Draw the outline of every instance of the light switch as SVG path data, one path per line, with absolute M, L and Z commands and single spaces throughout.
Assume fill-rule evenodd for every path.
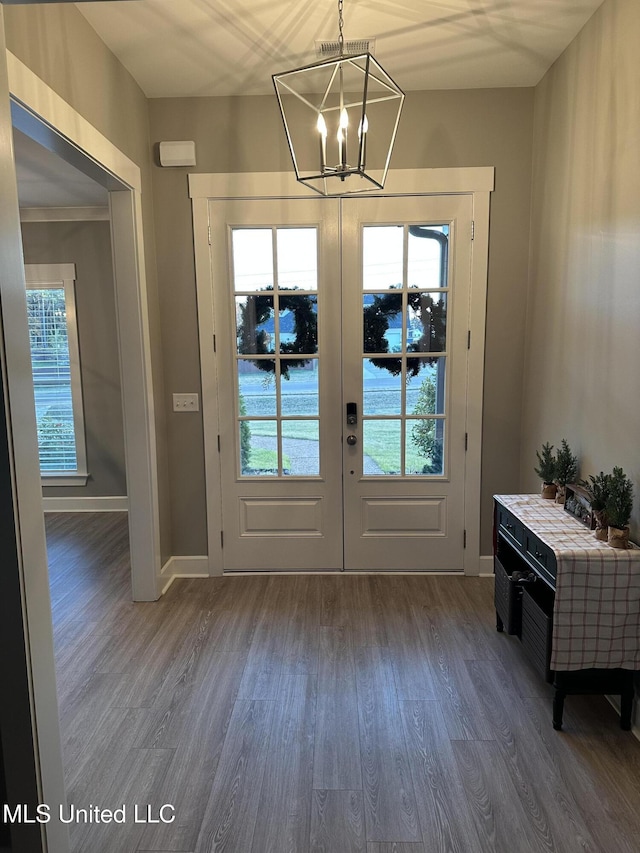
M 199 411 L 199 399 L 197 393 L 173 393 L 173 412 L 195 412 Z

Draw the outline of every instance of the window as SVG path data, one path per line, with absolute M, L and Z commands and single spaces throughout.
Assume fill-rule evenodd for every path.
M 235 301 L 237 349 L 236 357 L 240 459 L 241 476 L 320 476 L 319 362 L 318 353 L 318 231 L 316 227 L 273 227 L 232 228 L 233 289 Z
M 86 450 L 74 286 L 75 268 L 74 264 L 25 265 L 28 321 L 35 400 L 40 466 L 43 485 L 83 485 L 87 479 Z

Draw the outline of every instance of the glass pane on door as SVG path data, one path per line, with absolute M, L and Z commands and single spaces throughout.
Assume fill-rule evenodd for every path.
M 318 249 L 317 228 L 264 226 L 256 228 L 232 228 L 232 278 L 236 311 L 236 408 L 240 453 L 238 468 L 240 477 L 263 477 L 320 476 L 319 425 L 318 290 Z
M 448 327 L 447 306 L 449 293 L 448 278 L 449 227 L 445 224 L 367 225 L 363 227 L 362 287 L 363 367 L 363 471 L 365 476 L 441 476 L 445 475 L 444 452 L 447 429 L 447 395 Z

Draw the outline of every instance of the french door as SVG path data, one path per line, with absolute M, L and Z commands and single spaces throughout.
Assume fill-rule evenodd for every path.
M 218 414 L 224 570 L 364 570 L 463 571 L 467 353 L 471 252 L 471 196 L 452 196 L 210 201 L 209 209 L 214 317 L 216 333 Z

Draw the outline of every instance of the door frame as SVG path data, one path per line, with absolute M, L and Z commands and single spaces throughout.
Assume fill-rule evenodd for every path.
M 464 194 L 472 197 L 473 232 L 469 313 L 469 346 L 467 376 L 466 418 L 468 438 L 465 472 L 464 501 L 466 540 L 463 569 L 466 575 L 481 574 L 480 549 L 480 511 L 484 354 L 488 261 L 490 195 L 494 188 L 494 166 L 444 169 L 403 169 L 390 171 L 383 191 L 364 193 L 358 196 L 422 196 Z M 264 172 L 258 173 L 189 174 L 189 193 L 192 203 L 203 413 L 209 574 L 214 576 L 223 574 L 221 474 L 218 451 L 217 370 L 209 221 L 209 201 L 234 199 L 280 199 L 310 197 L 308 189 L 297 182 L 290 172 Z
M 3 196 L 0 211 L 0 369 L 2 373 L 2 399 L 0 422 L 3 527 L 0 542 L 3 569 L 0 585 L 3 606 L 1 639 L 12 646 L 14 655 L 3 654 L 2 678 L 15 677 L 1 716 L 3 777 L 6 773 L 7 794 L 17 803 L 64 803 L 65 791 L 54 665 L 53 641 L 39 469 L 32 382 L 30 402 L 26 400 L 21 375 L 30 376 L 24 274 L 15 166 L 12 143 L 8 69 L 6 59 L 3 10 L 0 4 L 0 190 Z M 63 853 L 69 850 L 68 828 L 57 821 L 35 827 L 18 824 L 9 830 L 16 849 L 48 850 Z M 16 311 L 24 317 L 24 340 L 17 339 L 15 325 L 11 320 Z
M 142 221 L 141 168 L 116 147 L 14 55 L 6 51 L 8 79 L 14 125 L 48 149 L 76 167 L 108 190 L 122 394 L 131 566 L 132 596 L 136 601 L 153 601 L 159 597 L 161 585 L 161 562 L 157 458 L 148 307 Z M 33 387 L 18 389 L 17 381 L 12 405 L 22 421 L 33 406 Z M 20 306 L 16 306 L 12 325 L 26 330 L 26 318 L 20 314 Z M 26 351 L 20 355 L 21 344 L 16 340 L 11 345 L 15 360 L 28 357 L 28 337 Z

